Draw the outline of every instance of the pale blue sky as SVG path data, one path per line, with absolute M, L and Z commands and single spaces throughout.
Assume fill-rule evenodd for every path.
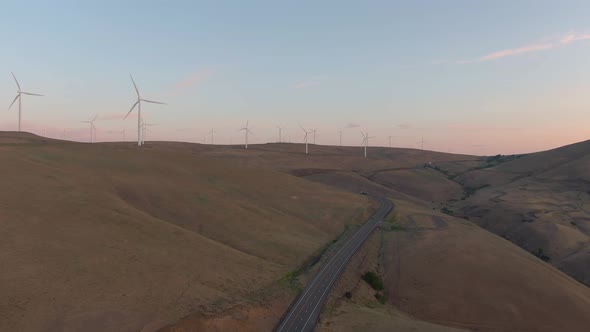
M 422 135 L 429 149 L 483 154 L 527 152 L 587 139 L 590 103 L 590 1 L 530 1 L 321 1 L 105 1 L 3 1 L 0 35 L 4 51 L 0 54 L 0 99 L 8 106 L 14 97 L 15 87 L 9 72 L 14 71 L 24 90 L 45 94 L 45 98 L 23 98 L 24 130 L 56 136 L 66 127 L 73 139 L 85 139 L 88 135 L 81 121 L 100 113 L 98 140 L 110 140 L 118 137 L 105 131 L 127 128 L 129 138 L 133 137 L 134 120 L 118 120 L 134 102 L 134 93 L 128 75 L 132 72 L 145 98 L 166 101 L 169 106 L 145 105 L 146 121 L 160 123 L 151 134 L 154 138 L 203 142 L 203 136 L 213 127 L 218 133 L 218 143 L 241 142 L 242 136 L 235 131 L 249 119 L 255 133 L 251 142 L 276 141 L 276 124 L 286 124 L 285 137 L 299 143 L 303 136 L 296 122 L 318 129 L 318 144 L 336 144 L 338 128 L 345 129 L 344 143 L 357 146 L 362 139 L 358 129 L 369 130 L 375 145 L 385 145 L 390 134 L 396 146 L 414 147 Z M 0 130 L 16 129 L 16 111 L 0 112 Z

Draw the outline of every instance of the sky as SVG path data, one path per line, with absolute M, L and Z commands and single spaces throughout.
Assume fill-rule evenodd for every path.
M 17 93 L 11 72 L 15 74 L 23 90 L 46 96 L 22 96 L 23 130 L 52 137 L 83 141 L 90 139 L 88 123 L 96 115 L 97 141 L 122 140 L 122 129 L 128 141 L 137 138 L 137 119 L 135 113 L 123 119 L 137 98 L 129 74 L 134 76 L 143 98 L 164 102 L 168 105 L 143 104 L 142 118 L 153 125 L 146 139 L 212 143 L 208 133 L 214 129 L 213 144 L 236 144 L 244 142 L 243 133 L 238 131 L 248 121 L 251 128 L 250 144 L 278 141 L 278 126 L 284 127 L 282 140 L 295 143 L 304 140 L 299 124 L 309 129 L 317 128 L 317 144 L 338 144 L 340 129 L 343 133 L 343 145 L 361 145 L 361 130 L 370 134 L 370 146 L 391 146 L 419 149 L 422 138 L 425 149 L 482 155 L 522 153 L 544 150 L 588 139 L 590 110 L 590 1 L 503 0 L 491 1 L 370 1 L 72 1 L 3 1 L 0 25 L 0 102 L 0 130 L 17 130 L 18 108 L 7 109 Z

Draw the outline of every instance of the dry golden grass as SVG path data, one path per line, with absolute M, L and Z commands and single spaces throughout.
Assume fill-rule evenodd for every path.
M 374 330 L 399 330 L 452 331 L 445 326 L 481 331 L 585 331 L 590 322 L 590 290 L 525 251 L 467 221 L 435 213 L 441 201 L 457 199 L 462 193 L 458 184 L 448 179 L 449 174 L 467 186 L 492 181 L 509 197 L 510 204 L 495 194 L 497 187 L 481 189 L 472 196 L 451 206 L 456 212 L 493 213 L 486 223 L 520 213 L 522 206 L 551 207 L 543 225 L 523 229 L 522 237 L 548 233 L 563 248 L 573 250 L 586 240 L 587 224 L 550 223 L 559 217 L 586 220 L 586 200 L 572 184 L 588 181 L 588 162 L 579 146 L 565 154 L 576 157 L 568 162 L 561 151 L 548 156 L 559 161 L 543 164 L 538 154 L 519 159 L 488 170 L 468 171 L 481 163 L 481 158 L 407 149 L 369 148 L 369 159 L 362 158 L 361 147 L 310 146 L 310 155 L 305 156 L 302 144 L 268 144 L 243 147 L 156 142 L 138 150 L 133 143 L 80 144 L 41 139 L 31 135 L 0 132 L 0 168 L 6 190 L 0 193 L 0 234 L 4 235 L 0 250 L 0 330 L 154 330 L 164 326 L 194 330 L 244 329 L 253 331 L 272 327 L 294 294 L 276 283 L 341 233 L 345 226 L 363 221 L 367 215 L 367 198 L 358 194 L 359 190 L 394 198 L 403 229 L 386 230 L 355 257 L 361 270 L 373 266 L 384 275 L 389 304 L 376 306 L 370 290 L 358 279 L 360 271 L 347 272 L 335 292 L 351 286 L 354 301 L 333 301 L 329 316 L 322 316 L 323 329 L 345 331 L 369 326 Z M 575 272 L 588 269 L 583 251 L 576 251 L 558 261 Z M 534 177 L 511 181 L 531 167 Z M 449 173 L 421 167 L 430 161 Z M 187 315 L 178 325 L 168 325 Z
M 590 182 L 590 140 L 548 151 L 531 154 L 515 160 L 503 163 L 495 167 L 466 173 L 457 178 L 467 186 L 491 185 L 478 191 L 466 200 L 455 203 L 450 207 L 456 215 L 465 217 L 483 227 L 509 240 L 530 252 L 538 252 L 542 250 L 545 257 L 552 264 L 585 284 L 590 286 L 590 195 L 587 187 Z
M 365 197 L 350 194 L 284 174 L 255 168 L 238 168 L 229 162 L 193 154 L 191 145 L 166 148 L 137 149 L 131 144 L 80 144 L 43 140 L 28 134 L 2 133 L 0 137 L 0 170 L 5 190 L 0 193 L 0 232 L 3 236 L 0 246 L 0 329 L 28 331 L 51 330 L 120 331 L 153 330 L 191 313 L 216 312 L 228 309 L 237 304 L 257 299 L 257 293 L 300 266 L 304 261 L 341 232 L 345 225 L 363 221 L 367 202 Z
M 390 301 L 398 308 L 416 318 L 434 323 L 479 331 L 586 331 L 590 320 L 590 289 L 579 283 L 553 267 L 505 240 L 489 233 L 464 220 L 431 213 L 413 205 L 401 203 L 397 210 L 399 221 L 404 230 L 385 233 L 385 247 L 384 273 Z

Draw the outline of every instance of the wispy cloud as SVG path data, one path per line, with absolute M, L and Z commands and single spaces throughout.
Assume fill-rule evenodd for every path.
M 401 124 L 397 126 L 399 128 L 397 129 L 405 130 L 410 129 L 411 126 L 408 124 Z
M 185 94 L 192 88 L 202 83 L 210 78 L 215 74 L 215 70 L 209 68 L 204 69 L 194 73 L 188 77 L 176 83 L 173 88 L 171 92 L 166 95 L 170 96 L 180 96 Z
M 359 128 L 360 126 L 360 124 L 354 123 L 348 123 L 346 126 L 346 128 Z
M 309 79 L 295 84 L 293 87 L 297 89 L 301 89 L 310 87 L 312 86 L 316 86 L 320 84 L 321 77 L 313 77 Z
M 590 33 L 581 34 L 573 32 L 571 32 L 559 38 L 554 38 L 548 41 L 531 43 L 518 47 L 497 51 L 487 54 L 475 59 L 455 61 L 455 63 L 460 64 L 484 62 L 492 61 L 508 57 L 549 50 L 559 48 L 577 42 L 585 40 L 590 40 Z

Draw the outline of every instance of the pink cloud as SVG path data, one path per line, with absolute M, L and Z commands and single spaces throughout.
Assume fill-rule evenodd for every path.
M 314 78 L 314 79 L 307 80 L 296 84 L 295 83 L 294 88 L 299 89 L 305 88 L 318 85 L 320 84 L 320 82 L 319 80 Z
M 515 56 L 558 48 L 580 41 L 586 40 L 590 40 L 590 34 L 578 34 L 574 32 L 570 32 L 557 40 L 546 42 L 528 44 L 520 47 L 493 52 L 473 60 L 463 60 L 457 61 L 454 63 L 461 64 L 492 61 L 507 57 Z
M 179 96 L 183 95 L 190 89 L 204 82 L 213 76 L 216 72 L 212 69 L 208 68 L 199 71 L 184 79 L 178 82 L 174 86 L 173 91 L 167 94 L 169 96 Z

